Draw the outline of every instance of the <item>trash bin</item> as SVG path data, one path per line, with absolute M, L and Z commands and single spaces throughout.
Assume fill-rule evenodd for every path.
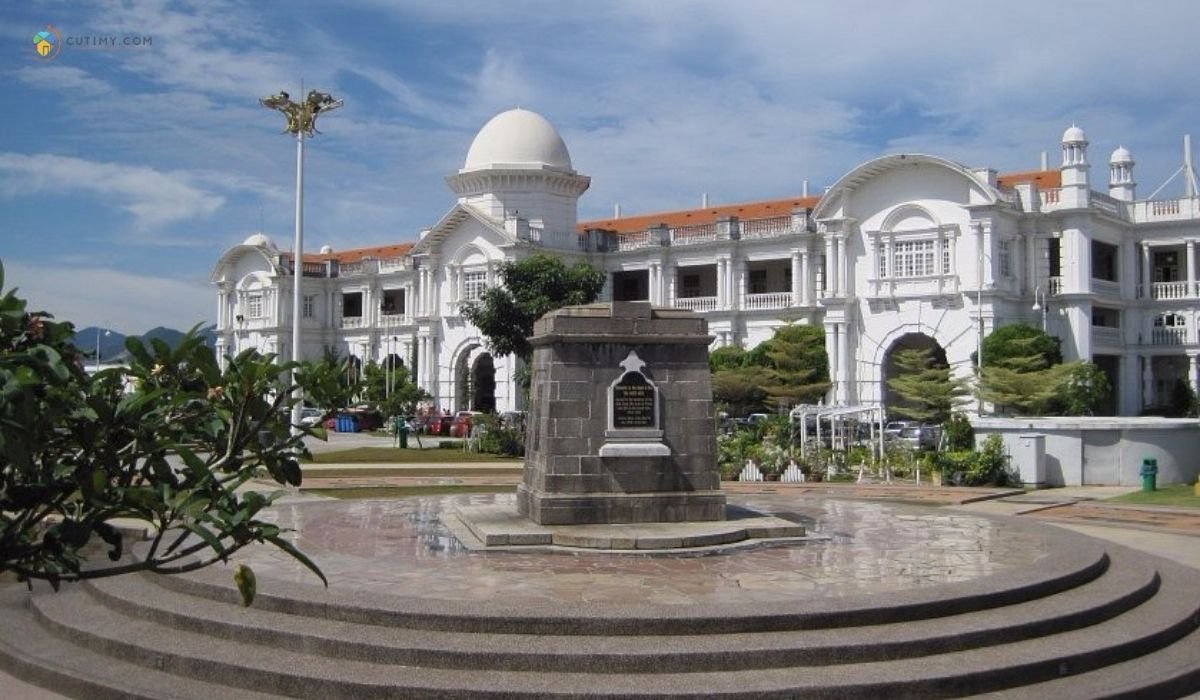
M 336 431 L 339 432 L 354 433 L 358 432 L 358 424 L 357 419 L 355 416 L 348 414 L 340 414 L 337 416 L 336 427 Z
M 1148 457 L 1143 459 L 1143 464 L 1140 471 L 1140 475 L 1142 479 L 1142 492 L 1151 492 L 1156 491 L 1156 479 L 1158 471 L 1156 458 L 1150 458 Z
M 407 421 L 402 417 L 396 417 L 394 421 L 398 444 L 401 449 L 407 449 L 408 445 L 408 436 L 409 430 Z

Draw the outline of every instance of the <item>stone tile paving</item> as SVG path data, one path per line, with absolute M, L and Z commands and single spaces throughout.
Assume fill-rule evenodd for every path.
M 589 552 L 468 552 L 440 522 L 439 514 L 457 504 L 515 504 L 511 494 L 486 494 L 382 500 L 297 502 L 276 507 L 279 524 L 295 528 L 297 544 L 319 564 L 336 587 L 438 599 L 527 603 L 636 601 L 661 604 L 768 602 L 893 591 L 976 578 L 1011 568 L 1028 566 L 1048 556 L 1045 539 L 1037 533 L 966 513 L 932 510 L 900 503 L 868 502 L 805 496 L 801 490 L 783 489 L 778 493 L 731 493 L 731 502 L 804 523 L 812 531 L 832 536 L 828 542 L 727 551 L 713 554 L 623 555 Z M 262 578 L 278 578 L 320 586 L 315 577 L 272 547 L 257 547 L 243 556 Z
M 1174 508 L 1167 508 L 1148 506 L 1107 504 L 1102 502 L 1076 502 L 1039 510 L 1026 515 L 1042 520 L 1071 523 L 1116 526 L 1200 537 L 1200 511 Z

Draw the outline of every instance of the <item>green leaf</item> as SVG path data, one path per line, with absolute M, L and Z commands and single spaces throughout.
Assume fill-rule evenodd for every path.
M 290 542 L 285 539 L 281 536 L 270 536 L 265 538 L 269 542 L 275 545 L 290 555 L 305 566 L 319 577 L 326 587 L 328 587 L 328 581 L 323 573 L 316 564 L 300 551 Z
M 204 526 L 194 522 L 184 522 L 183 527 L 197 535 L 212 549 L 216 552 L 221 559 L 225 559 L 227 555 L 226 549 L 220 540 L 209 529 Z

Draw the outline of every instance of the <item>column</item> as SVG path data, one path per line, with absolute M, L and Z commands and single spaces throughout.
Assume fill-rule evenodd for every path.
M 660 290 L 661 292 L 661 263 L 650 262 L 648 272 L 648 299 L 653 306 L 657 306 L 661 305 Z
M 827 357 L 829 362 L 829 373 L 832 385 L 830 393 L 830 401 L 835 403 L 837 398 L 838 361 L 840 357 L 838 349 L 837 324 L 828 322 L 824 324 L 825 332 L 825 341 Z
M 850 403 L 849 391 L 850 373 L 849 337 L 848 339 L 849 324 L 845 322 L 839 324 L 838 346 L 839 356 L 838 366 L 839 375 L 838 384 L 840 392 L 840 398 L 843 403 Z
M 837 287 L 839 296 L 843 297 L 847 297 L 849 293 L 848 277 L 849 257 L 847 249 L 848 236 L 840 233 L 837 237 L 837 262 L 838 268 L 837 279 L 838 285 Z
M 669 307 L 673 307 L 677 295 L 676 288 L 677 278 L 678 276 L 677 269 L 673 264 L 665 266 L 664 276 L 663 305 Z
M 826 291 L 827 296 L 834 296 L 836 288 L 836 276 L 835 271 L 837 266 L 835 255 L 835 244 L 832 234 L 827 234 L 825 240 L 824 286 Z
M 1139 296 L 1143 298 L 1152 298 L 1151 258 L 1149 243 L 1142 243 L 1142 268 L 1141 291 Z
M 811 262 L 808 247 L 801 249 L 801 261 L 802 285 L 801 289 L 802 293 L 801 305 L 808 306 L 812 303 L 812 286 Z
M 217 293 L 218 305 L 217 312 L 217 329 L 223 329 L 227 326 L 226 299 L 226 295 L 224 289 L 223 289 Z
M 1195 391 L 1200 390 L 1200 353 L 1188 353 L 1189 367 L 1189 380 L 1191 388 Z
M 1153 388 L 1153 376 L 1152 357 L 1148 355 L 1142 355 L 1142 395 L 1143 399 L 1142 404 L 1143 408 L 1153 405 L 1154 401 Z
M 1188 240 L 1186 243 L 1186 272 L 1187 290 L 1186 294 L 1187 298 L 1194 298 L 1197 294 L 1196 288 L 1195 265 L 1195 240 Z
M 720 258 L 716 260 L 716 286 L 717 308 L 722 309 L 726 308 L 726 260 Z
M 800 252 L 797 248 L 791 251 L 791 304 L 794 308 L 800 306 L 802 302 L 802 264 Z
M 745 261 L 740 261 L 737 266 L 737 309 L 746 309 L 747 279 L 746 265 Z

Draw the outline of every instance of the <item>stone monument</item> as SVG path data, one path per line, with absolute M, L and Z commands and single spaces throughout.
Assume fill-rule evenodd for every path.
M 558 309 L 539 320 L 534 326 L 531 392 L 524 478 L 517 495 L 519 513 L 540 525 L 723 521 L 726 501 L 720 489 L 707 347 L 712 342 L 705 320 L 689 311 L 654 308 L 643 302 L 613 302 Z

